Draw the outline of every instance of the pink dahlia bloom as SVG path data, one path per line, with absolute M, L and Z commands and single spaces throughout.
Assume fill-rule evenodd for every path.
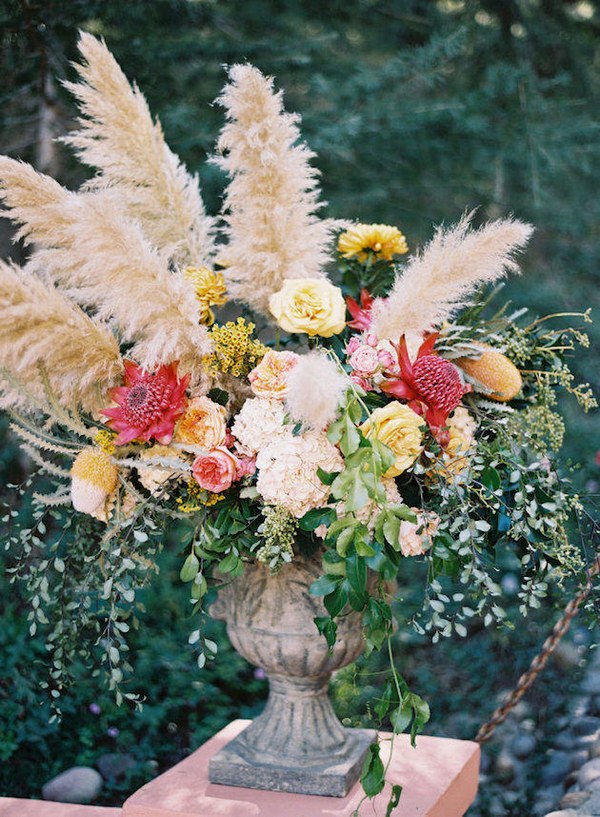
M 189 374 L 178 380 L 177 373 L 177 362 L 162 366 L 153 374 L 147 372 L 131 361 L 125 361 L 124 385 L 113 389 L 109 394 L 116 405 L 103 410 L 102 414 L 109 418 L 107 425 L 119 433 L 115 441 L 115 445 L 124 445 L 134 440 L 149 441 L 153 439 L 165 446 L 171 442 L 176 422 L 180 416 L 184 413 L 187 401 L 185 393 L 189 382 Z
M 195 460 L 192 467 L 193 476 L 201 488 L 213 493 L 219 493 L 228 489 L 236 478 L 236 474 L 238 463 L 237 459 L 225 446 L 219 446 L 207 454 L 200 455 Z

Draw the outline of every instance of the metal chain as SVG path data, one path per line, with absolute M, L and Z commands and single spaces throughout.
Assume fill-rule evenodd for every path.
M 497 727 L 504 722 L 510 712 L 517 704 L 532 685 L 547 663 L 550 657 L 569 628 L 572 620 L 577 614 L 580 606 L 587 598 L 593 587 L 593 579 L 600 571 L 600 556 L 598 556 L 589 569 L 586 584 L 581 590 L 567 605 L 563 614 L 554 627 L 552 633 L 545 641 L 540 652 L 533 658 L 528 669 L 520 678 L 514 690 L 506 696 L 503 702 L 493 713 L 491 717 L 485 724 L 481 726 L 475 738 L 476 742 L 483 743 L 489 740 Z

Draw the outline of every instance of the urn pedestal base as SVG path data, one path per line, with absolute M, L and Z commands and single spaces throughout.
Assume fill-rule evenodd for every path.
M 209 782 L 218 784 L 282 792 L 339 797 L 344 797 L 359 778 L 365 756 L 369 746 L 375 739 L 375 731 L 359 729 L 346 729 L 347 737 L 343 752 L 318 759 L 314 762 L 290 762 L 280 758 L 272 764 L 258 762 L 254 756 L 249 756 L 243 732 L 212 757 L 209 762 Z
M 209 760 L 249 725 L 249 721 L 234 721 L 183 761 L 144 786 L 128 799 L 123 806 L 122 817 L 351 817 L 364 795 L 357 782 L 345 798 L 304 795 L 212 784 L 208 779 Z M 480 755 L 478 743 L 425 736 L 418 736 L 416 748 L 411 747 L 409 737 L 401 734 L 396 738 L 388 773 L 389 784 L 402 784 L 403 790 L 399 806 L 393 813 L 399 817 L 463 817 L 476 796 Z M 370 817 L 385 817 L 391 787 L 387 784 L 383 792 L 365 804 L 361 812 Z M 388 759 L 390 742 L 383 740 L 381 752 L 383 763 Z

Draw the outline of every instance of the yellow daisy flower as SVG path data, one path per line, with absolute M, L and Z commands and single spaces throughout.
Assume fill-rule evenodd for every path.
M 200 305 L 200 322 L 210 325 L 214 322 L 214 315 L 210 307 L 224 305 L 227 300 L 224 278 L 221 272 L 213 271 L 205 267 L 198 267 L 188 266 L 184 271 L 184 277 L 193 284 L 196 297 Z
M 398 228 L 392 226 L 380 224 L 357 224 L 340 235 L 338 242 L 338 250 L 343 257 L 348 259 L 355 257 L 363 263 L 372 253 L 378 259 L 392 260 L 393 256 L 406 253 L 408 249 L 405 237 Z

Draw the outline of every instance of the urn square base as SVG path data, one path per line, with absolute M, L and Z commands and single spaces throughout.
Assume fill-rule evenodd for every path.
M 210 758 L 208 773 L 210 783 L 280 792 L 337 797 L 345 797 L 349 791 L 359 778 L 368 748 L 377 735 L 373 730 L 359 729 L 347 729 L 348 737 L 347 746 L 343 756 L 338 757 L 334 755 L 324 760 L 310 764 L 284 765 L 280 762 L 276 765 L 268 763 L 257 763 L 249 760 L 246 755 L 242 733 Z
M 208 781 L 208 765 L 211 758 L 248 726 L 249 721 L 236 720 L 231 723 L 187 758 L 140 789 L 125 802 L 121 817 L 350 817 L 362 800 L 363 792 L 358 782 L 345 797 L 304 795 L 214 784 Z M 401 735 L 396 738 L 388 773 L 389 783 L 404 786 L 400 803 L 394 814 L 398 817 L 462 817 L 475 798 L 477 789 L 480 753 L 478 743 L 419 735 L 416 748 L 411 747 L 409 736 Z M 384 791 L 370 802 L 365 803 L 361 812 L 370 817 L 385 817 L 391 787 L 387 784 Z M 385 764 L 389 755 L 390 743 L 384 740 L 380 756 Z

